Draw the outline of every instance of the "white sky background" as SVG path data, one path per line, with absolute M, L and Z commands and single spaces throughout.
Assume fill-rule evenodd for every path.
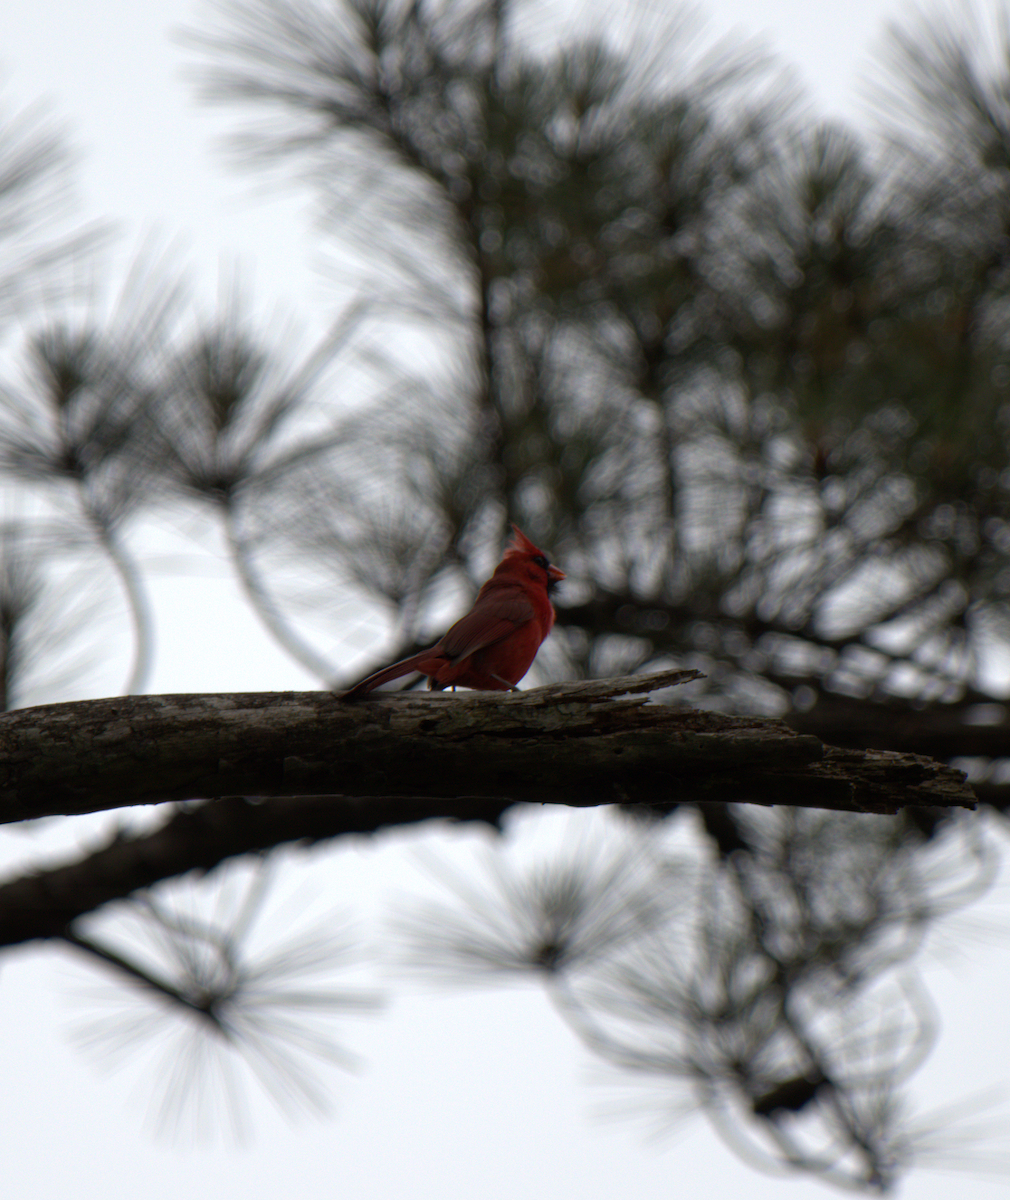
M 99 1073 L 65 1036 L 78 1014 L 83 972 L 33 951 L 0 962 L 0 1187 L 6 1197 L 57 1200 L 74 1197 L 243 1200 L 304 1195 L 360 1200 L 557 1198 L 663 1200 L 676 1196 L 814 1197 L 830 1194 L 810 1180 L 768 1181 L 740 1164 L 695 1119 L 672 1140 L 646 1143 L 642 1124 L 598 1122 L 591 1113 L 605 1095 L 591 1085 L 592 1064 L 537 992 L 399 995 L 391 1011 L 346 1021 L 346 1042 L 365 1059 L 361 1076 L 333 1078 L 337 1118 L 290 1126 L 268 1106 L 258 1105 L 255 1141 L 243 1148 L 165 1144 L 143 1127 L 151 1079 Z M 309 263 L 314 246 L 307 193 L 273 194 L 225 168 L 212 138 L 229 127 L 229 116 L 198 109 L 181 75 L 187 55 L 169 36 L 201 9 L 184 0 L 1 0 L 0 63 L 7 109 L 45 98 L 79 150 L 83 216 L 113 218 L 127 253 L 152 232 L 176 243 L 211 297 L 220 265 L 238 265 L 264 311 L 294 312 L 312 324 L 320 293 Z M 315 686 L 264 639 L 216 565 L 197 576 L 159 582 L 156 598 L 160 646 L 151 691 L 264 690 Z M 909 10 L 900 0 L 852 0 L 832 7 L 796 0 L 712 0 L 702 6 L 715 30 L 765 34 L 768 46 L 794 67 L 822 114 L 857 119 L 857 77 L 886 20 Z M 965 926 L 962 946 L 953 937 L 931 974 L 947 1030 L 920 1092 L 928 1107 L 1010 1079 L 1009 1023 L 992 1018 L 1006 1007 L 1008 936 L 979 937 Z M 397 848 L 367 846 L 315 858 L 314 875 L 328 882 L 328 899 L 347 911 L 379 879 L 393 888 L 403 868 Z M 908 1200 L 939 1200 L 955 1188 L 961 1200 L 985 1200 L 1006 1194 L 1006 1180 L 914 1173 L 902 1192 Z M 1008 892 L 1002 885 L 985 911 L 1006 930 Z

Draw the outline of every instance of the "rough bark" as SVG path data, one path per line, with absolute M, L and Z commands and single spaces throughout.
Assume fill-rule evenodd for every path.
M 519 800 L 580 806 L 617 803 L 668 812 L 684 801 L 722 807 L 730 799 L 892 814 L 905 805 L 974 806 L 961 773 L 916 755 L 834 749 L 775 720 L 733 717 L 648 701 L 651 692 L 695 679 L 696 671 L 669 671 L 655 676 L 555 685 L 515 695 L 406 693 L 349 706 L 328 693 L 132 697 L 23 710 L 0 717 L 3 768 L 0 808 L 9 820 L 180 800 L 207 801 L 176 808 L 162 827 L 138 837 L 118 838 L 74 861 L 0 885 L 0 946 L 62 935 L 76 918 L 160 880 L 215 866 L 224 859 L 285 843 L 361 834 L 432 819 L 497 823 L 506 809 Z
M 348 706 L 331 693 L 139 696 L 56 705 L 15 711 L 0 718 L 0 821 L 92 812 L 127 806 L 235 795 L 253 796 L 334 795 L 361 798 L 428 797 L 433 818 L 445 814 L 443 802 L 467 796 L 588 806 L 612 803 L 663 805 L 707 798 L 885 813 L 910 804 L 973 806 L 975 800 L 961 773 L 917 755 L 831 749 L 813 736 L 796 733 L 778 719 L 728 716 L 648 701 L 648 693 L 697 678 L 695 671 L 669 671 L 658 675 L 554 685 L 515 694 L 399 694 Z

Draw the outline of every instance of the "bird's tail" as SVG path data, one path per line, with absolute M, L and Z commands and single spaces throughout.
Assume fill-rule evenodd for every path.
M 362 699 L 375 689 L 390 681 L 417 671 L 428 674 L 435 670 L 441 659 L 433 658 L 431 650 L 426 650 L 391 665 L 363 679 L 340 697 L 343 701 L 352 702 Z

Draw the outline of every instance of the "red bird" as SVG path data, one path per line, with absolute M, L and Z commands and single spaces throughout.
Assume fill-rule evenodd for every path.
M 472 607 L 433 647 L 396 663 L 364 679 L 344 694 L 343 700 L 358 700 L 383 684 L 416 671 L 428 676 L 431 690 L 459 686 L 483 690 L 517 690 L 516 683 L 526 674 L 539 648 L 553 626 L 555 614 L 548 594 L 565 575 L 513 524 L 513 538 L 491 578 L 481 588 Z

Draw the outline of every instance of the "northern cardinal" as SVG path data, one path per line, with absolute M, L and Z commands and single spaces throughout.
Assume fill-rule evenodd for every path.
M 527 672 L 539 648 L 553 626 L 555 614 L 548 594 L 565 575 L 513 524 L 513 537 L 493 575 L 481 588 L 472 607 L 433 647 L 396 663 L 362 680 L 341 697 L 349 702 L 360 699 L 382 684 L 416 671 L 429 676 L 429 688 L 441 690 L 452 685 L 484 690 L 519 690 L 514 686 Z

